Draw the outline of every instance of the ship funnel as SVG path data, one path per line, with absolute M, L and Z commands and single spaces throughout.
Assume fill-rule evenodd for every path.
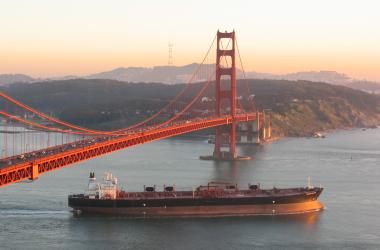
M 96 180 L 95 173 L 94 172 L 90 172 L 90 174 L 89 178 L 95 180 Z
M 98 189 L 96 181 L 95 173 L 94 172 L 90 172 L 89 180 L 88 185 L 88 187 L 86 191 L 86 196 L 87 194 L 89 198 L 94 199 L 96 197 L 97 193 L 97 189 Z

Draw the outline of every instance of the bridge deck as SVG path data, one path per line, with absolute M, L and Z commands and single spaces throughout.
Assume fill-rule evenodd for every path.
M 230 116 L 219 117 L 215 118 L 189 120 L 184 122 L 175 124 L 170 126 L 157 129 L 149 129 L 124 136 L 104 137 L 99 137 L 90 140 L 91 143 L 81 145 L 73 147 L 72 144 L 67 144 L 40 150 L 38 155 L 27 159 L 21 159 L 17 160 L 17 156 L 12 160 L 10 165 L 6 162 L 0 163 L 0 187 L 13 183 L 28 179 L 36 179 L 40 175 L 47 172 L 59 169 L 68 165 L 100 156 L 119 150 L 157 140 L 209 128 L 231 124 L 233 121 L 238 122 L 250 121 L 256 119 L 256 113 L 249 113 L 251 114 L 236 115 L 234 119 Z

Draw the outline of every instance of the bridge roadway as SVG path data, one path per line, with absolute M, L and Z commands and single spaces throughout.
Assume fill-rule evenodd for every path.
M 204 129 L 231 124 L 233 120 L 236 122 L 242 122 L 251 121 L 256 119 L 256 113 L 236 115 L 234 119 L 230 116 L 214 117 L 203 119 L 198 118 L 181 122 L 174 123 L 164 127 L 158 128 L 152 128 L 140 129 L 131 134 L 112 136 L 106 136 L 96 137 L 79 142 L 75 142 L 39 150 L 34 152 L 27 157 L 19 155 L 11 158 L 3 159 L 0 163 L 0 187 L 27 179 L 35 180 L 40 175 L 78 162 L 87 160 L 119 150 L 160 139 L 167 138 Z

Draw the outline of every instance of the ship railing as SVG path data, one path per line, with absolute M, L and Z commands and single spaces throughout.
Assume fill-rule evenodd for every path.
M 165 191 L 143 192 L 122 192 L 124 191 L 118 193 L 118 198 L 133 199 L 144 199 L 148 198 L 150 199 L 173 198 L 192 198 L 194 199 L 199 198 L 199 199 L 207 197 L 212 198 L 230 198 L 235 197 L 239 195 L 247 195 L 252 194 L 258 192 L 252 191 L 244 191 L 234 190 L 236 191 L 228 190 L 215 189 L 207 190 L 198 190 L 194 189 L 193 191 L 179 191 L 169 192 Z

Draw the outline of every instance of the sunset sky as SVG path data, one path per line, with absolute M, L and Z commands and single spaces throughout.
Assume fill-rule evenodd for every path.
M 83 75 L 110 70 L 117 67 L 166 65 L 168 56 L 168 41 L 174 44 L 174 65 L 182 65 L 195 62 L 200 62 L 217 30 L 236 30 L 239 43 L 246 69 L 260 72 L 281 73 L 315 70 L 333 70 L 344 73 L 356 78 L 380 81 L 380 1 L 363 0 L 359 1 L 321 0 L 317 1 L 291 0 L 282 1 L 228 0 L 211 1 L 199 0 L 184 1 L 168 0 L 151 1 L 145 0 L 61 0 L 0 0 L 0 73 L 23 73 L 36 77 L 44 77 L 70 75 Z

